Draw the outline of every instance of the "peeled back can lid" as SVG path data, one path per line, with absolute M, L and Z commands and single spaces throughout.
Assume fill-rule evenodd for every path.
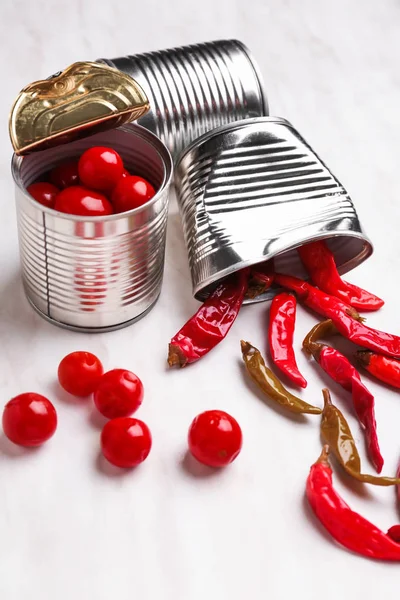
M 77 62 L 47 79 L 34 82 L 23 88 L 13 105 L 9 120 L 9 134 L 15 153 L 21 155 L 66 143 L 102 131 L 118 127 L 123 124 L 140 118 L 150 109 L 149 102 L 142 88 L 132 77 L 114 68 L 91 62 Z

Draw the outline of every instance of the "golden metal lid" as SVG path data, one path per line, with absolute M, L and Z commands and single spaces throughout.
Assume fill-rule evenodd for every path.
M 144 92 L 137 82 L 128 75 L 116 69 L 96 63 L 88 62 L 77 62 L 46 80 L 37 81 L 26 86 L 19 94 L 12 108 L 9 120 L 9 133 L 15 153 L 21 155 L 78 139 L 96 132 L 117 127 L 127 122 L 138 119 L 149 110 L 149 102 Z

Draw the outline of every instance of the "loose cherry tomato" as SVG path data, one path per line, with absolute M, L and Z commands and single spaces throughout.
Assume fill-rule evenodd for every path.
M 56 199 L 56 197 L 59 193 L 59 189 L 54 185 L 50 183 L 42 182 L 38 182 L 30 185 L 27 189 L 28 193 L 40 204 L 49 208 L 54 208 Z
M 111 199 L 116 213 L 122 213 L 139 207 L 143 205 L 155 195 L 155 191 L 152 185 L 144 179 L 140 177 L 131 175 L 120 179 L 113 191 Z
M 206 465 L 213 467 L 222 467 L 232 462 L 239 455 L 242 445 L 242 434 L 240 426 L 234 418 L 227 413 L 219 410 L 209 410 L 197 416 L 192 423 L 188 435 L 188 442 L 190 451 L 197 460 Z
M 120 156 L 114 149 L 98 146 L 89 149 L 84 152 L 80 158 L 78 166 L 80 179 L 83 184 L 91 189 L 108 192 L 112 190 L 121 178 L 124 170 L 123 162 Z
M 39 446 L 52 437 L 56 430 L 57 424 L 57 414 L 53 405 L 48 399 L 41 395 L 34 393 L 24 393 L 13 398 L 5 405 L 3 415 L 2 422 L 4 433 L 10 440 L 16 444 L 29 447 L 34 446 Z
M 113 208 L 111 204 L 104 195 L 98 192 L 90 190 L 82 186 L 71 186 L 61 191 L 57 196 L 54 209 L 60 212 L 74 215 L 89 216 L 103 216 L 113 214 Z
M 127 370 L 121 369 L 114 369 L 104 374 L 101 379 L 97 388 L 94 393 L 94 402 L 99 411 L 106 417 L 110 419 L 129 416 L 135 412 L 142 403 L 144 392 L 143 385 L 140 379 L 133 373 Z
M 49 178 L 52 183 L 59 188 L 62 189 L 79 184 L 78 164 L 78 160 L 73 160 L 64 162 L 54 168 L 50 171 Z
M 104 372 L 102 364 L 96 356 L 88 352 L 82 351 L 76 351 L 63 358 L 58 367 L 58 379 L 62 388 L 71 394 L 77 396 L 84 397 L 94 392 Z
M 109 462 L 118 467 L 126 468 L 135 467 L 146 459 L 151 449 L 152 441 L 150 430 L 145 423 L 137 419 L 129 417 L 123 417 L 109 420 L 102 430 L 101 439 L 101 447 L 103 455 Z

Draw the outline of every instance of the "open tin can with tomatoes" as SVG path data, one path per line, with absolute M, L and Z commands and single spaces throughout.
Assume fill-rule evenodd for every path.
M 205 134 L 193 142 L 181 155 L 176 165 L 175 180 L 194 293 L 197 299 L 204 300 L 224 278 L 247 267 L 274 260 L 276 270 L 302 276 L 306 274 L 295 248 L 313 241 L 324 239 L 333 253 L 340 273 L 348 272 L 372 254 L 372 246 L 362 227 L 352 200 L 345 189 L 291 124 L 282 118 L 263 117 L 227 124 Z M 271 298 L 276 291 L 271 288 L 266 293 L 244 300 L 250 304 Z
M 28 300 L 41 315 L 55 324 L 80 331 L 99 332 L 115 329 L 128 325 L 146 314 L 156 302 L 160 293 L 163 275 L 169 191 L 172 174 L 172 159 L 166 146 L 151 132 L 140 126 L 129 122 L 143 115 L 149 108 L 148 101 L 142 89 L 132 78 L 112 68 L 95 63 L 77 63 L 56 76 L 27 86 L 18 97 L 10 116 L 10 135 L 15 151 L 12 161 L 12 172 L 16 187 L 16 201 L 19 241 L 23 283 Z M 34 182 L 44 180 L 54 167 L 80 157 L 84 151 L 95 146 L 109 147 L 119 154 L 127 171 L 143 178 L 154 188 L 155 195 L 142 205 L 127 211 L 101 216 L 66 214 L 38 203 L 26 190 Z

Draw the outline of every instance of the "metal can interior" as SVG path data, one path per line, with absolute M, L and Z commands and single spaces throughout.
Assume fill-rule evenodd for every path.
M 21 157 L 13 156 L 12 171 L 15 183 L 18 230 L 22 277 L 26 296 L 33 307 L 46 319 L 60 326 L 81 331 L 100 332 L 124 327 L 147 314 L 157 300 L 160 293 L 163 277 L 169 189 L 173 170 L 171 157 L 168 150 L 160 140 L 149 131 L 135 124 L 130 124 L 119 128 L 96 134 L 86 138 Z M 96 145 L 112 147 L 120 154 L 128 171 L 142 176 L 151 182 L 157 193 L 147 204 L 128 212 L 102 217 L 86 217 L 63 214 L 40 205 L 26 191 L 27 186 L 44 176 L 51 168 L 68 159 L 77 158 L 88 148 Z
M 225 123 L 268 114 L 268 105 L 261 76 L 257 65 L 248 48 L 239 40 L 219 40 L 211 42 L 196 44 L 141 54 L 111 59 L 99 59 L 99 61 L 125 72 L 138 82 L 146 93 L 150 103 L 150 111 L 139 120 L 140 124 L 155 133 L 166 144 L 174 158 L 193 140 L 205 133 Z
M 307 276 L 295 249 L 308 242 L 325 239 L 333 252 L 340 272 L 345 273 L 365 260 L 372 252 L 373 248 L 362 227 L 352 201 L 346 190 L 291 124 L 282 118 L 264 117 L 229 124 L 206 134 L 192 143 L 182 154 L 176 166 L 175 180 L 192 280 L 194 297 L 203 301 L 223 278 L 246 267 L 274 259 L 276 270 L 303 277 Z M 247 303 L 259 302 L 271 298 L 276 291 L 270 291 L 253 299 L 246 299 Z

